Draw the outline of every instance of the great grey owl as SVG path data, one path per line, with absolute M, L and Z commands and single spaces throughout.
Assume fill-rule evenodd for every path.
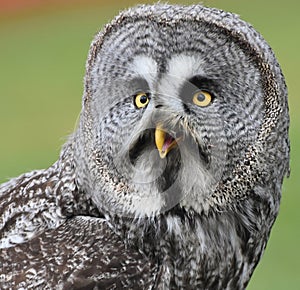
M 273 223 L 278 213 L 283 179 L 289 170 L 288 107 L 285 81 L 278 63 L 271 49 L 260 34 L 234 14 L 197 5 L 183 6 L 158 4 L 139 6 L 122 12 L 95 37 L 91 45 L 86 67 L 85 84 L 79 125 L 62 150 L 59 160 L 48 169 L 29 172 L 0 186 L 1 266 L 1 289 L 244 289 L 264 251 Z

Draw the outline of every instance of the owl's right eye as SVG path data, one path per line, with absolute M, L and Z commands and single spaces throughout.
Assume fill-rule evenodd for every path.
M 141 92 L 137 94 L 134 97 L 134 102 L 137 108 L 142 108 L 147 106 L 150 100 L 150 98 L 149 94 L 144 92 Z

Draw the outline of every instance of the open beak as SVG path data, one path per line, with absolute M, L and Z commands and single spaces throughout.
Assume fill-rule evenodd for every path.
M 168 153 L 169 152 L 175 147 L 176 147 L 181 138 L 176 138 L 178 139 L 173 138 L 173 137 L 163 130 L 162 126 L 160 123 L 156 126 L 155 133 L 155 140 L 156 146 L 159 152 L 159 154 L 162 159 L 165 158 Z

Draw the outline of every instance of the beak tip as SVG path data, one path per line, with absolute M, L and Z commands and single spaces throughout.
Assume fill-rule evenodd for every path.
M 164 159 L 166 157 L 167 153 L 167 151 L 159 151 L 159 155 L 161 159 Z
M 163 159 L 165 158 L 171 149 L 175 147 L 181 138 L 179 138 L 175 139 L 170 136 L 162 129 L 162 125 L 160 124 L 158 124 L 155 130 L 155 143 L 159 153 L 160 158 Z

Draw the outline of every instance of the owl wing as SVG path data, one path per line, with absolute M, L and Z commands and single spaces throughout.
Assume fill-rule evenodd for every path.
M 0 258 L 1 271 L 0 280 L 1 289 L 16 288 L 37 289 L 148 289 L 154 283 L 157 271 L 156 266 L 141 253 L 125 246 L 123 242 L 109 227 L 103 219 L 79 216 L 68 220 L 56 230 L 47 230 L 27 243 L 21 244 L 2 250 Z

